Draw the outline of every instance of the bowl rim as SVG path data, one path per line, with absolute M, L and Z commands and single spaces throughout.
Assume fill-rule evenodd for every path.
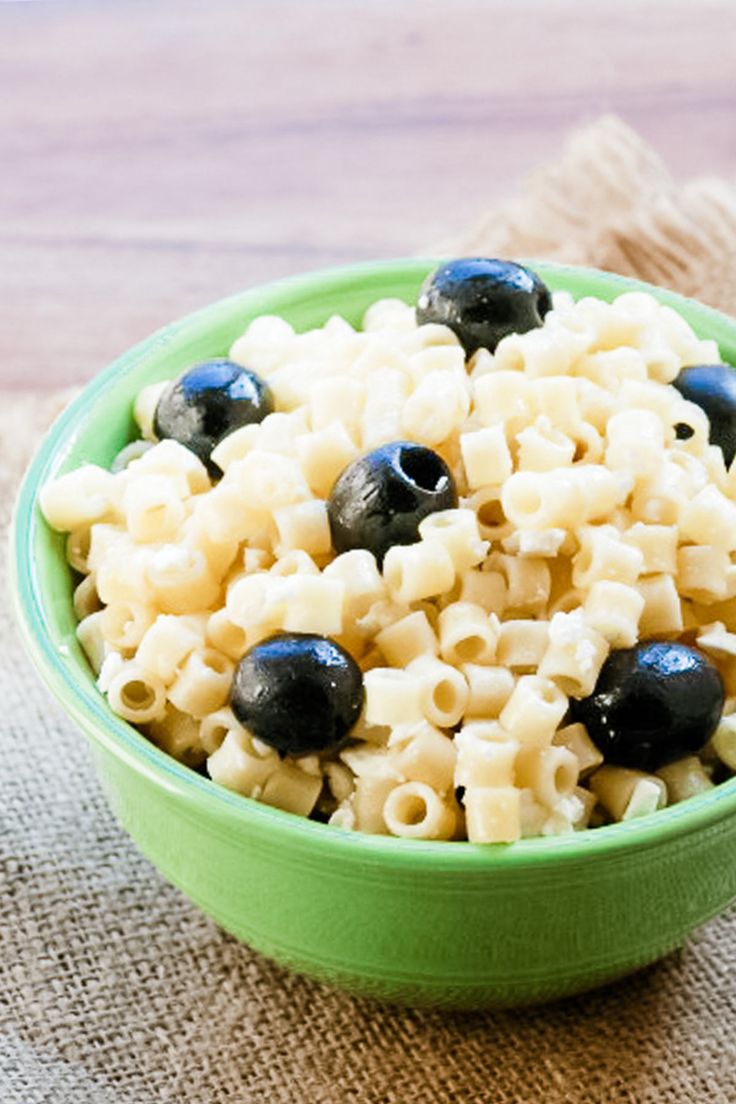
M 21 636 L 37 672 L 65 710 L 91 740 L 174 797 L 188 800 L 204 814 L 234 819 L 242 825 L 333 856 L 346 851 L 367 863 L 387 863 L 399 868 L 430 868 L 449 872 L 491 872 L 509 868 L 544 867 L 652 848 L 703 829 L 715 828 L 720 821 L 736 812 L 736 777 L 682 803 L 633 820 L 562 835 L 524 839 L 508 844 L 479 844 L 466 841 L 422 841 L 356 832 L 316 822 L 260 803 L 219 786 L 155 747 L 135 728 L 114 714 L 93 684 L 82 684 L 61 660 L 45 626 L 44 605 L 33 552 L 38 527 L 44 524 L 37 507 L 38 488 L 62 465 L 76 431 L 106 387 L 174 337 L 197 333 L 234 307 L 278 314 L 278 305 L 359 280 L 374 281 L 386 276 L 420 278 L 442 261 L 443 257 L 413 257 L 374 261 L 317 270 L 251 288 L 216 301 L 160 329 L 116 359 L 89 382 L 58 417 L 44 437 L 23 478 L 15 503 L 9 534 L 9 585 Z M 562 282 L 568 289 L 595 296 L 596 292 L 646 291 L 684 315 L 691 324 L 730 346 L 732 358 L 736 353 L 736 320 L 702 304 L 644 282 L 590 268 L 524 260 L 545 279 Z

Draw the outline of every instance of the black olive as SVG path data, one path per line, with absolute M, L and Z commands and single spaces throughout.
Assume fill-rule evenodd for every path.
M 340 746 L 357 720 L 363 704 L 364 693 L 361 670 L 351 656 L 333 640 L 321 635 L 306 633 L 286 633 L 274 635 L 255 645 L 243 657 L 235 670 L 230 701 L 231 707 L 238 720 L 255 736 L 284 755 L 301 755 L 333 749 Z
M 426 279 L 420 291 L 416 311 L 417 324 L 440 323 L 454 331 L 469 357 L 483 346 L 493 352 L 500 340 L 511 333 L 523 333 L 541 326 L 544 316 L 552 307 L 551 293 L 535 273 L 513 262 L 487 258 L 461 258 L 444 263 Z
M 457 506 L 457 492 L 451 472 L 441 457 L 429 448 L 409 441 L 398 441 L 383 445 L 356 460 L 344 470 L 332 488 L 328 502 L 328 513 L 333 545 L 338 553 L 357 548 L 366 548 L 373 553 L 380 564 L 390 547 L 419 541 L 418 526 L 422 519 L 432 513 Z
M 193 452 L 209 466 L 211 453 L 220 440 L 243 425 L 261 421 L 274 410 L 270 388 L 256 373 L 225 358 L 219 358 L 192 365 L 169 385 L 158 400 L 154 421 L 154 431 L 159 439 L 173 438 Z
M 585 724 L 591 738 L 610 764 L 651 771 L 679 758 L 697 753 L 705 744 L 717 726 L 724 704 L 724 688 L 718 671 L 704 653 L 679 642 L 649 641 L 611 653 L 602 667 L 594 691 L 589 697 L 570 703 L 573 718 Z
M 707 415 L 710 425 L 710 442 L 721 447 L 726 465 L 730 465 L 736 453 L 736 369 L 726 364 L 684 366 L 672 384 L 685 399 L 698 405 Z

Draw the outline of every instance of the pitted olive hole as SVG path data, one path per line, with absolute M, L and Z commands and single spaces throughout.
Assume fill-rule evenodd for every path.
M 400 453 L 399 460 L 399 466 L 406 477 L 423 490 L 433 492 L 439 490 L 445 478 L 445 474 L 440 458 L 424 450 L 403 449 Z

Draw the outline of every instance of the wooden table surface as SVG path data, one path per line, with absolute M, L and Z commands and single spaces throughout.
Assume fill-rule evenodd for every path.
M 659 150 L 677 176 L 716 174 L 736 177 L 736 11 L 733 0 L 594 2 L 590 0 L 370 0 L 257 0 L 58 2 L 0 4 L 0 387 L 44 389 L 89 377 L 119 352 L 160 325 L 225 293 L 286 274 L 355 259 L 411 253 L 474 221 L 485 205 L 511 193 L 528 170 L 555 155 L 569 128 L 615 110 Z

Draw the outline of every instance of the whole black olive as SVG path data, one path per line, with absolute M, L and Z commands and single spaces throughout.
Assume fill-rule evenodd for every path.
M 225 358 L 219 358 L 192 365 L 169 385 L 159 398 L 154 416 L 154 432 L 158 438 L 173 438 L 193 452 L 209 466 L 211 452 L 222 438 L 246 424 L 262 421 L 273 409 L 273 400 L 269 387 L 256 373 Z
M 231 707 L 238 720 L 255 736 L 284 755 L 302 755 L 336 748 L 342 743 L 357 720 L 362 707 L 364 695 L 361 670 L 351 656 L 333 640 L 317 634 L 303 633 L 285 633 L 275 635 L 253 646 L 241 659 L 235 671 L 230 700 Z
M 593 692 L 589 697 L 570 703 L 574 719 L 585 724 L 591 738 L 610 764 L 651 771 L 679 758 L 697 753 L 705 744 L 717 726 L 724 704 L 724 688 L 718 670 L 703 653 L 682 643 L 647 640 L 629 649 L 613 651 L 603 665 Z
M 454 331 L 469 357 L 481 347 L 494 351 L 499 341 L 510 333 L 523 333 L 541 326 L 545 315 L 553 307 L 550 291 L 535 273 L 513 262 L 488 258 L 461 258 L 444 263 L 426 279 L 420 291 L 416 311 L 417 324 L 440 323 Z
M 373 553 L 380 564 L 390 547 L 419 541 L 418 526 L 422 519 L 432 513 L 457 506 L 457 493 L 452 474 L 442 458 L 431 449 L 413 442 L 399 441 L 383 445 L 354 461 L 340 475 L 333 487 L 328 500 L 328 513 L 333 545 L 338 553 L 357 548 L 366 548 Z
M 710 423 L 710 442 L 721 447 L 726 465 L 730 465 L 736 452 L 736 369 L 726 364 L 696 365 L 684 367 L 673 382 L 673 386 L 680 392 L 685 399 L 698 405 L 706 414 Z

